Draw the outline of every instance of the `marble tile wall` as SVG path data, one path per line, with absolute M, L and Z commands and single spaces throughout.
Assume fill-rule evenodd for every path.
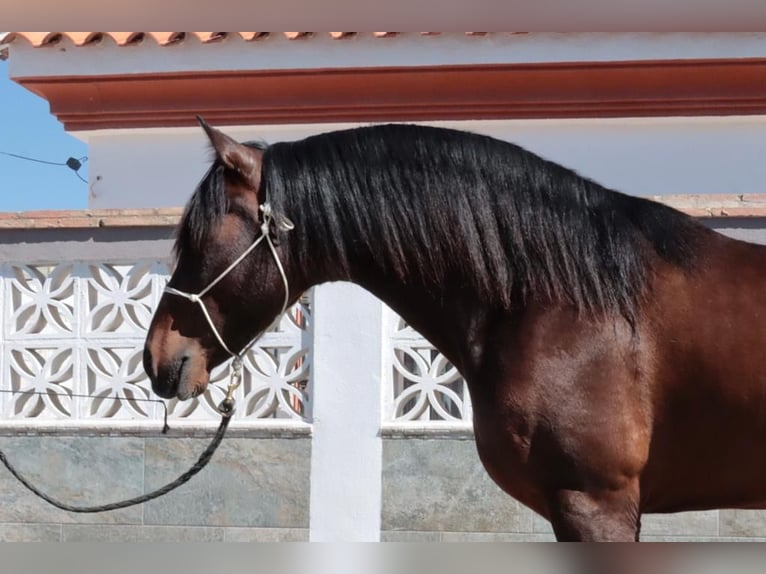
M 29 492 L 4 469 L 0 469 L 0 541 L 55 541 L 78 542 L 257 541 L 308 540 L 310 439 L 263 439 L 229 438 L 223 442 L 210 464 L 189 482 L 170 494 L 140 506 L 117 511 L 92 514 L 73 514 L 56 509 Z M 69 503 L 93 505 L 135 496 L 171 481 L 193 464 L 207 445 L 208 439 L 33 436 L 27 437 L 0 437 L 0 447 L 19 470 L 49 494 Z
M 383 451 L 383 491 L 382 540 L 398 542 L 451 541 L 550 541 L 555 540 L 549 522 L 503 493 L 491 480 L 481 467 L 473 440 L 386 439 Z M 642 541 L 766 541 L 766 510 L 715 510 L 664 515 L 645 515 L 642 519 Z
M 310 438 L 251 439 L 232 438 L 225 440 L 208 467 L 177 491 L 139 507 L 99 514 L 71 514 L 53 508 L 27 491 L 5 470 L 0 468 L 0 541 L 77 542 L 251 542 L 304 541 L 309 539 L 309 494 Z M 472 440 L 428 439 L 386 439 L 384 443 L 382 540 L 395 542 L 460 541 L 552 541 L 554 537 L 548 522 L 502 492 L 483 471 Z M 0 447 L 21 471 L 55 497 L 74 503 L 97 504 L 140 494 L 173 479 L 195 461 L 208 439 L 117 437 L 23 437 L 0 437 Z M 766 541 L 766 512 L 753 510 L 725 510 L 664 515 L 646 515 L 642 521 L 642 541 Z

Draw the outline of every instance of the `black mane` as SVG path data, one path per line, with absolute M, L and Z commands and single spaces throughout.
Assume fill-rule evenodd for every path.
M 478 298 L 505 308 L 533 294 L 569 302 L 581 310 L 615 310 L 631 319 L 647 281 L 651 253 L 686 268 L 693 265 L 696 241 L 705 228 L 686 215 L 656 203 L 611 191 L 557 164 L 547 161 L 515 145 L 480 135 L 445 129 L 405 125 L 385 125 L 320 134 L 297 142 L 285 142 L 269 145 L 264 154 L 262 189 L 277 212 L 287 216 L 297 225 L 288 238 L 299 267 L 322 271 L 327 277 L 350 278 L 352 261 L 364 258 L 398 280 L 436 291 L 448 285 L 473 290 Z M 179 254 L 185 241 L 204 241 L 205 230 L 226 210 L 221 166 L 213 166 L 188 206 L 181 229 Z

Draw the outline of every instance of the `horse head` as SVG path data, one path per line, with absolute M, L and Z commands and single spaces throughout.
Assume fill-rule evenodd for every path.
M 175 247 L 176 265 L 150 325 L 144 350 L 144 366 L 156 394 L 165 398 L 189 399 L 204 392 L 209 382 L 211 370 L 232 356 L 238 356 L 256 336 L 263 332 L 300 292 L 290 293 L 288 278 L 290 270 L 284 255 L 272 239 L 274 228 L 287 220 L 272 218 L 261 183 L 264 146 L 240 143 L 199 119 L 215 153 L 215 160 L 190 200 L 180 223 Z

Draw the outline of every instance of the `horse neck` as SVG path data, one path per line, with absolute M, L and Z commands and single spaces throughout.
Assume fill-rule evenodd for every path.
M 393 279 L 389 276 L 366 268 L 356 270 L 346 279 L 365 288 L 387 304 L 412 327 L 424 336 L 437 348 L 466 376 L 479 364 L 487 320 L 490 315 L 490 309 L 464 290 L 456 289 L 449 289 L 436 293 L 420 286 L 407 284 Z
M 291 240 L 287 233 L 286 263 L 292 292 L 303 292 L 318 284 L 341 281 L 354 283 L 366 289 L 384 302 L 427 339 L 466 377 L 479 365 L 483 349 L 484 336 L 489 320 L 497 318 L 499 309 L 477 297 L 471 288 L 450 286 L 463 285 L 464 279 L 444 280 L 446 287 L 436 289 L 422 285 L 414 278 L 400 279 L 393 270 L 383 268 L 380 261 L 373 261 L 365 250 L 349 249 L 343 271 L 335 260 L 327 261 L 325 257 L 320 258 L 306 257 L 305 252 L 319 237 L 306 242 Z

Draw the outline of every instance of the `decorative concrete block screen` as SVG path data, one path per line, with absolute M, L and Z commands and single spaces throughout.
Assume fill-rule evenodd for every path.
M 146 260 L 127 263 L 103 261 L 52 261 L 46 264 L 4 263 L 0 268 L 0 306 L 3 316 L 0 365 L 4 392 L 0 394 L 1 426 L 10 429 L 104 429 L 128 431 L 159 429 L 164 410 L 153 395 L 142 362 L 143 344 L 151 318 L 169 276 L 167 261 Z M 448 428 L 468 429 L 472 414 L 468 391 L 458 371 L 431 344 L 387 307 L 382 318 L 388 332 L 385 338 L 383 425 L 390 429 Z M 305 424 L 311 421 L 309 386 L 312 341 L 310 299 L 307 294 L 275 324 L 246 356 L 243 385 L 237 390 L 239 407 L 232 426 Z M 207 393 L 186 403 L 171 399 L 167 405 L 172 426 L 214 426 L 219 416 L 214 408 L 225 394 L 229 371 L 228 363 L 215 369 Z
M 3 427 L 91 428 L 107 427 L 113 430 L 158 429 L 163 412 L 159 403 L 140 400 L 154 398 L 142 364 L 143 344 L 152 315 L 169 275 L 166 261 L 146 260 L 124 263 L 74 260 L 32 265 L 19 262 L 0 266 L 0 305 L 3 316 L 0 365 L 5 392 L 0 394 Z M 246 357 L 243 383 L 237 391 L 238 409 L 232 424 L 243 426 L 273 422 L 305 424 L 309 419 L 307 387 L 310 367 L 311 317 L 307 298 L 289 310 L 279 323 L 270 329 Z M 228 363 L 214 370 L 208 393 L 188 402 L 169 401 L 168 408 L 173 426 L 218 424 L 215 406 L 223 398 L 228 380 Z
M 385 309 L 384 322 L 387 333 L 386 341 L 386 359 L 384 365 L 386 369 L 384 407 L 384 423 L 389 429 L 397 428 L 405 430 L 422 426 L 462 429 L 471 427 L 472 411 L 468 389 L 456 368 L 423 337 L 390 309 Z

